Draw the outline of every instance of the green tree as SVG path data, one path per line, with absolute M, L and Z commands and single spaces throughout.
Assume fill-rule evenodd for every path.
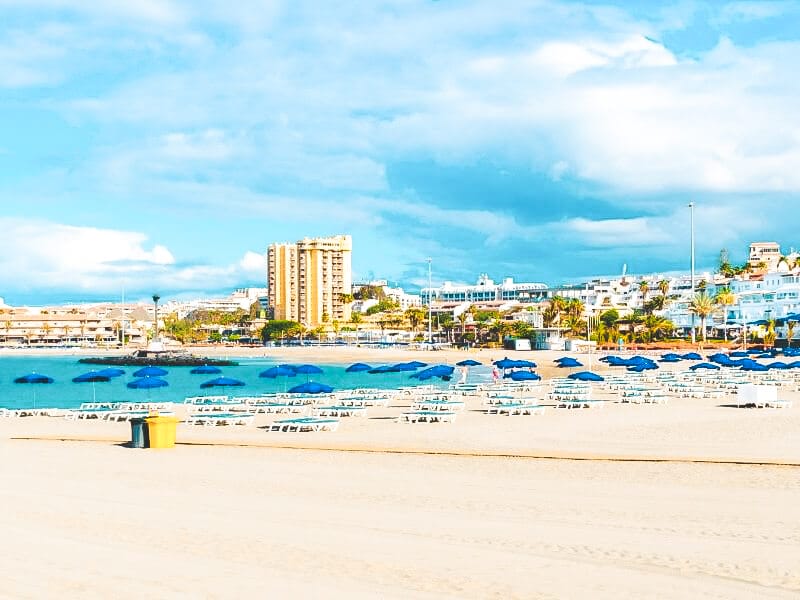
M 689 310 L 700 318 L 701 322 L 702 338 L 704 342 L 707 341 L 706 320 L 710 316 L 717 310 L 717 306 L 713 298 L 704 293 L 696 294 L 689 304 Z
M 423 323 L 427 313 L 422 307 L 409 307 L 404 314 L 410 325 L 413 334 L 416 334 L 417 329 L 421 323 Z
M 385 292 L 382 286 L 370 285 L 363 285 L 353 294 L 353 298 L 359 300 L 375 299 L 380 301 L 386 297 Z
M 600 314 L 599 318 L 602 323 L 608 328 L 613 328 L 620 319 L 620 315 L 616 309 L 610 309 Z
M 715 297 L 715 301 L 722 309 L 724 326 L 723 331 L 725 340 L 727 340 L 727 307 L 732 306 L 736 301 L 736 297 L 729 287 L 724 287 L 718 291 Z
M 377 304 L 369 307 L 366 311 L 365 314 L 369 316 L 374 314 L 381 313 L 391 312 L 399 309 L 399 305 L 397 301 L 390 297 L 384 297 L 383 299 L 379 300 Z
M 273 341 L 288 338 L 299 336 L 303 329 L 301 324 L 297 322 L 289 320 L 271 320 L 261 329 L 261 338 L 265 341 Z
M 790 320 L 787 323 L 787 344 L 790 349 L 792 346 L 792 340 L 794 336 L 796 325 L 796 321 Z
M 776 338 L 776 328 L 775 330 L 776 323 L 774 319 L 770 319 L 767 323 L 767 327 L 766 332 L 764 336 L 764 345 L 770 347 L 774 345 Z

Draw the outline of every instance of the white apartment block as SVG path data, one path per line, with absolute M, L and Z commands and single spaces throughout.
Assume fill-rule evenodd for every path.
M 327 322 L 350 320 L 349 305 L 342 298 L 351 292 L 352 282 L 351 256 L 352 252 L 352 239 L 348 234 L 324 238 L 305 238 L 293 244 L 282 243 L 270 245 L 267 252 L 267 266 L 268 300 L 274 318 L 297 321 L 308 327 L 315 327 Z
M 749 251 L 748 263 L 751 267 L 756 268 L 761 264 L 765 265 L 768 272 L 777 269 L 781 256 L 781 250 L 779 244 L 775 242 L 755 242 L 750 244 Z
M 548 286 L 542 283 L 515 283 L 512 277 L 506 278 L 500 283 L 496 283 L 485 274 L 481 274 L 476 284 L 455 284 L 446 280 L 440 287 L 422 288 L 420 296 L 422 304 L 427 305 L 431 302 L 468 302 L 513 301 L 520 302 L 536 302 L 547 298 Z

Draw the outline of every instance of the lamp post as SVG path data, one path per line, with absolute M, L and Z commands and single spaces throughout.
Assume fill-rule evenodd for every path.
M 690 249 L 691 257 L 690 261 L 691 269 L 691 300 L 694 300 L 695 292 L 695 244 L 694 221 L 694 202 L 690 202 L 688 206 L 690 209 Z M 695 322 L 695 316 L 694 312 L 691 312 L 691 341 L 693 345 L 696 341 Z
M 428 340 L 429 344 L 432 344 L 432 258 L 428 257 L 426 261 L 428 265 L 428 330 Z
M 154 333 L 153 342 L 158 342 L 158 303 L 161 297 L 157 294 L 153 294 L 152 299 L 154 303 Z

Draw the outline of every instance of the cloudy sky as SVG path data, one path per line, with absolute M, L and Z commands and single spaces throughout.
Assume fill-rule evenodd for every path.
M 162 295 L 211 293 L 242 285 L 264 285 L 264 250 L 270 242 L 349 232 L 354 238 L 353 267 L 357 278 L 384 277 L 412 288 L 427 279 L 426 256 L 433 259 L 434 280 L 472 281 L 479 273 L 552 283 L 598 274 L 682 270 L 689 265 L 689 201 L 696 202 L 698 266 L 713 266 L 722 246 L 741 262 L 749 240 L 777 240 L 788 250 L 795 242 L 800 186 L 800 4 L 794 1 L 718 2 L 606 2 L 406 0 L 342 1 L 216 0 L 0 0 L 0 295 L 11 303 L 110 298 L 160 291 Z

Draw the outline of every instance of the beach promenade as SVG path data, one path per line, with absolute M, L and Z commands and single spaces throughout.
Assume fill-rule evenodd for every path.
M 306 434 L 267 432 L 264 428 L 276 415 L 259 415 L 249 427 L 178 427 L 178 446 L 173 450 L 132 450 L 122 445 L 130 436 L 128 423 L 40 418 L 0 419 L 0 442 L 4 479 L 0 495 L 0 522 L 7 548 L 0 563 L 1 597 L 107 597 L 556 598 L 790 598 L 800 595 L 800 413 L 796 391 L 787 391 L 795 409 L 739 409 L 730 397 L 671 399 L 668 404 L 624 404 L 613 401 L 614 391 L 597 391 L 597 398 L 608 398 L 603 409 L 558 410 L 548 403 L 545 415 L 511 417 L 488 415 L 477 399 L 469 399 L 454 423 L 401 424 L 395 419 L 411 402 L 397 396 L 386 407 L 371 407 L 366 418 L 344 418 L 337 431 Z M 541 364 L 550 364 L 552 356 L 528 355 Z

